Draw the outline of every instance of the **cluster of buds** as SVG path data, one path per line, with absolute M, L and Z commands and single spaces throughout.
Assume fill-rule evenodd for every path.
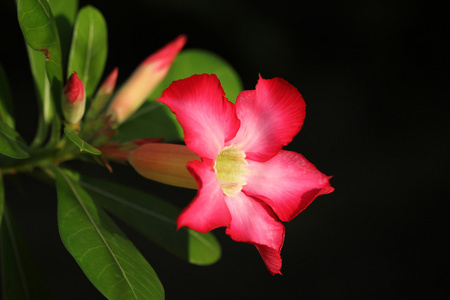
M 186 42 L 186 36 L 180 34 L 180 36 L 144 60 L 118 92 L 113 98 L 106 113 L 111 115 L 115 123 L 119 124 L 123 122 L 139 108 L 155 88 L 160 84 L 167 74 L 176 56 L 181 50 Z M 74 71 L 67 81 L 63 94 L 62 101 L 62 108 L 66 123 L 75 125 L 79 124 L 85 113 L 86 101 L 85 89 L 82 81 L 78 78 L 78 74 Z M 93 120 L 104 111 L 106 105 L 113 94 L 118 74 L 118 70 L 116 67 L 107 78 L 98 91 L 91 104 L 87 113 L 86 119 Z
M 145 102 L 148 97 L 163 80 L 166 76 L 175 58 L 184 46 L 187 39 L 185 35 L 181 35 L 143 61 L 117 93 L 113 95 L 118 75 L 118 68 L 114 69 L 99 88 L 95 96 L 91 100 L 85 117 L 86 103 L 85 87 L 75 70 L 68 79 L 64 89 L 61 106 L 65 120 L 66 126 L 70 126 L 72 130 L 81 132 L 82 137 L 95 146 L 110 154 L 114 152 L 130 150 L 130 145 L 134 145 L 132 149 L 136 148 L 143 140 L 136 143 L 124 145 L 112 141 L 115 128 L 129 118 Z M 123 153 L 117 157 L 108 157 L 112 159 L 125 157 Z

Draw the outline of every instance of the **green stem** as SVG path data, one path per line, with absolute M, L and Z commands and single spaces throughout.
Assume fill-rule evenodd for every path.
M 45 149 L 31 153 L 30 157 L 26 159 L 20 160 L 15 160 L 9 165 L 1 168 L 1 172 L 4 174 L 15 174 L 19 172 L 32 172 L 36 168 L 45 168 L 46 165 L 51 164 L 59 164 L 62 162 L 74 159 L 80 155 L 80 152 L 76 145 L 67 141 L 67 137 L 64 137 L 56 147 L 52 149 Z

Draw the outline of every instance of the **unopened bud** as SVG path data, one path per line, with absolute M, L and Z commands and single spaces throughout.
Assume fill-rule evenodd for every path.
M 128 158 L 130 163 L 139 174 L 146 178 L 159 182 L 175 186 L 194 189 L 197 189 L 197 184 L 194 178 L 186 168 L 188 161 L 200 160 L 200 157 L 186 146 L 173 144 L 158 144 L 150 143 L 139 147 L 130 153 Z
M 86 101 L 85 92 L 84 86 L 82 82 L 78 77 L 77 72 L 73 72 L 67 81 L 66 85 L 63 92 L 62 103 L 62 110 L 66 121 L 71 124 L 76 124 L 80 121 L 84 114 Z
M 124 121 L 139 108 L 151 93 L 166 76 L 176 56 L 183 47 L 186 42 L 186 36 L 180 34 L 180 36 L 155 53 L 148 57 L 135 71 L 119 91 L 114 98 L 110 105 L 109 110 L 117 123 L 121 123 Z
M 87 112 L 86 119 L 91 120 L 95 119 L 103 110 L 105 107 L 113 92 L 115 87 L 118 75 L 118 68 L 115 68 L 109 75 L 101 85 L 92 101 L 88 111 Z

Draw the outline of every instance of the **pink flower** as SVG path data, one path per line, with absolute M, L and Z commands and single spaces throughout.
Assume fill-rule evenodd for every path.
M 179 216 L 177 222 L 179 228 L 185 226 L 200 232 L 207 232 L 218 227 L 226 227 L 226 233 L 234 240 L 255 245 L 268 269 L 272 275 L 280 272 L 282 262 L 280 253 L 284 240 L 285 229 L 280 221 L 290 221 L 313 201 L 316 196 L 329 193 L 334 190 L 329 183 L 329 177 L 321 173 L 299 153 L 282 150 L 301 129 L 305 115 L 305 102 L 296 88 L 281 78 L 267 79 L 259 78 L 255 90 L 240 92 L 235 105 L 227 100 L 219 81 L 215 75 L 202 74 L 173 82 L 157 100 L 169 106 L 183 128 L 187 147 L 200 156 L 201 161 L 196 160 L 188 162 L 187 167 L 197 182 L 198 192 L 195 198 Z

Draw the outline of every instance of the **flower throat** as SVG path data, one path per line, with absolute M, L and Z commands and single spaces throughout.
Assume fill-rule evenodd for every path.
M 248 162 L 245 160 L 246 154 L 235 147 L 228 147 L 221 151 L 218 155 L 214 166 L 216 174 L 224 194 L 228 196 L 233 196 L 240 192 L 242 188 L 246 183 L 245 176 L 247 172 L 247 168 Z

